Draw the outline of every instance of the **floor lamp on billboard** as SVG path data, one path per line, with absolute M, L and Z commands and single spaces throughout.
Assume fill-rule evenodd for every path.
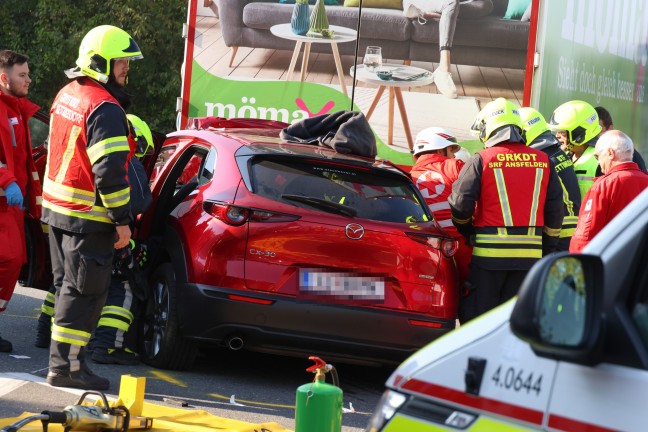
M 361 20 L 362 14 L 363 0 L 359 0 L 359 6 L 357 26 L 357 34 L 355 46 L 355 50 L 353 70 L 355 71 L 357 67 L 359 44 L 361 33 Z M 350 111 L 353 111 L 354 107 L 354 100 L 356 85 L 356 80 L 354 79 L 352 83 L 352 87 L 351 102 Z

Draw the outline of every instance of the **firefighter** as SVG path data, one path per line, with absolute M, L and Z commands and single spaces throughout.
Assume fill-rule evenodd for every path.
M 146 244 L 131 242 L 128 246 L 116 251 L 113 263 L 113 274 L 108 299 L 102 313 L 96 333 L 97 338 L 107 343 L 105 349 L 118 350 L 116 354 L 110 356 L 113 360 L 119 357 L 120 361 L 110 361 L 120 364 L 139 364 L 132 342 L 130 347 L 125 347 L 122 342 L 124 334 L 128 332 L 138 306 L 137 301 L 144 297 L 141 271 L 147 262 L 148 250 Z M 153 200 L 144 166 L 139 160 L 145 156 L 153 153 L 154 145 L 151 132 L 146 123 L 134 114 L 128 114 L 127 117 L 137 141 L 136 158 L 131 158 L 128 167 L 131 206 L 132 212 L 136 215 L 143 213 Z M 41 348 L 49 348 L 51 337 L 51 324 L 54 313 L 56 288 L 58 284 L 54 283 L 50 288 L 41 306 L 41 313 L 38 319 L 35 346 Z M 139 286 L 135 287 L 135 298 L 131 287 L 134 283 L 129 280 L 136 280 Z M 116 308 L 113 315 L 108 312 L 112 307 Z M 129 354 L 120 354 L 124 349 Z M 116 325 L 102 325 L 109 322 Z M 120 308 L 129 309 L 120 312 Z M 107 315 L 103 322 L 105 311 Z M 97 353 L 97 359 L 102 356 Z M 86 349 L 90 351 L 90 344 Z M 123 356 L 129 360 L 121 359 Z M 113 340 L 121 342 L 110 342 Z M 132 334 L 128 335 L 132 339 Z
M 562 191 L 558 177 L 546 153 L 526 146 L 522 136 L 522 123 L 517 106 L 505 99 L 499 98 L 487 104 L 477 117 L 472 127 L 485 145 L 485 149 L 471 157 L 461 171 L 449 199 L 453 222 L 461 234 L 465 236 L 474 247 L 466 286 L 468 293 L 461 301 L 459 319 L 463 323 L 493 308 L 514 296 L 531 266 L 545 254 L 555 251 L 558 240 L 563 216 Z
M 105 302 L 110 281 L 114 251 L 129 245 L 133 218 L 130 205 L 130 190 L 127 174 L 127 165 L 136 147 L 135 137 L 131 133 L 124 110 L 130 105 L 130 96 L 124 91 L 131 60 L 142 58 L 142 52 L 130 35 L 120 28 L 104 25 L 90 29 L 81 42 L 76 67 L 65 72 L 71 80 L 57 95 L 50 111 L 50 128 L 48 158 L 43 188 L 43 222 L 50 226 L 49 240 L 56 294 L 47 382 L 52 386 L 99 390 L 109 389 L 109 381 L 93 373 L 87 365 L 85 348 Z
M 557 251 L 568 251 L 571 239 L 577 224 L 581 201 L 580 191 L 573 164 L 568 156 L 560 147 L 561 143 L 557 139 L 550 131 L 542 114 L 530 107 L 522 107 L 520 112 L 526 143 L 531 147 L 545 152 L 549 157 L 558 175 L 563 193 L 563 219 Z
M 596 142 L 601 129 L 597 112 L 588 102 L 576 100 L 564 103 L 555 109 L 548 123 L 549 128 L 555 132 L 557 139 L 572 153 L 572 159 L 580 190 L 581 200 L 592 186 L 598 168 L 598 162 L 594 156 Z
M 437 127 L 431 127 L 421 131 L 417 136 L 413 149 L 415 163 L 410 173 L 418 188 L 421 192 L 436 221 L 448 234 L 459 242 L 459 248 L 455 257 L 461 287 L 468 276 L 468 267 L 472 253 L 472 247 L 466 244 L 465 239 L 453 226 L 448 198 L 452 190 L 452 185 L 457 179 L 460 171 L 464 164 L 462 160 L 455 158 L 455 153 L 459 152 L 461 148 L 457 143 L 457 139 L 449 132 Z
M 102 310 L 93 341 L 93 350 L 91 358 L 94 362 L 108 364 L 135 365 L 139 363 L 139 357 L 136 351 L 136 336 L 130 330 L 140 308 L 140 302 L 145 299 L 145 281 L 142 271 L 147 259 L 147 246 L 132 240 L 128 246 L 116 251 L 113 263 L 113 271 L 106 303 Z M 129 166 L 129 180 L 131 187 L 131 210 L 134 215 L 142 214 L 152 202 L 151 192 L 144 167 L 138 159 L 153 152 L 152 134 L 147 124 L 138 117 L 129 113 L 127 116 L 138 142 L 137 157 L 132 159 Z

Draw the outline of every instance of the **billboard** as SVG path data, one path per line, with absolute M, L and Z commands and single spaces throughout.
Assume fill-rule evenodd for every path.
M 482 146 L 468 131 L 482 105 L 498 97 L 504 97 L 518 104 L 523 103 L 527 68 L 530 21 L 521 15 L 531 10 L 531 0 L 522 0 L 526 5 L 514 14 L 509 9 L 507 0 L 475 0 L 461 4 L 457 12 L 449 70 L 457 89 L 456 99 L 442 94 L 432 75 L 445 64 L 440 46 L 444 30 L 440 19 L 408 17 L 403 9 L 407 2 L 395 0 L 378 5 L 371 1 L 325 0 L 327 15 L 336 40 L 328 41 L 296 37 L 283 27 L 289 26 L 294 5 L 278 0 L 254 1 L 250 0 L 218 1 L 211 6 L 221 17 L 204 16 L 203 0 L 189 0 L 189 9 L 183 89 L 179 127 L 184 126 L 189 117 L 211 116 L 260 118 L 293 123 L 307 118 L 340 110 L 358 110 L 365 113 L 375 134 L 379 156 L 401 165 L 411 165 L 413 161 L 410 152 L 416 134 L 426 127 L 435 126 L 445 128 L 472 151 Z M 363 59 L 369 46 L 380 46 L 383 65 L 393 71 L 393 78 L 383 79 L 358 72 L 355 80 L 350 69 L 363 67 Z M 360 34 L 359 43 L 351 35 Z M 408 76 L 419 77 L 407 83 Z
M 603 106 L 611 113 L 615 129 L 620 129 L 630 136 L 639 150 L 646 150 L 646 140 L 648 136 L 648 119 L 646 85 L 646 65 L 648 58 L 648 2 L 640 0 L 543 0 L 541 4 L 537 38 L 538 66 L 535 72 L 530 102 L 548 118 L 557 106 L 568 100 L 578 99 L 586 101 L 595 106 Z

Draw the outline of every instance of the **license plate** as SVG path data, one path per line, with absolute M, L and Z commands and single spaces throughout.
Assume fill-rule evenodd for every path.
M 300 294 L 305 297 L 327 298 L 331 300 L 358 300 L 383 301 L 385 296 L 385 281 L 382 277 L 357 275 L 357 273 L 345 272 L 328 272 L 316 271 L 309 269 L 300 269 L 299 281 Z

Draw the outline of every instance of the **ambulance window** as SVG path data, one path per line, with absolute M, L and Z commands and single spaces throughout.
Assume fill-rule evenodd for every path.
M 540 331 L 542 339 L 549 343 L 567 346 L 576 346 L 581 343 L 585 332 L 586 299 L 585 274 L 581 261 L 574 257 L 564 257 L 556 260 L 550 269 L 545 285 L 542 309 L 540 316 Z

